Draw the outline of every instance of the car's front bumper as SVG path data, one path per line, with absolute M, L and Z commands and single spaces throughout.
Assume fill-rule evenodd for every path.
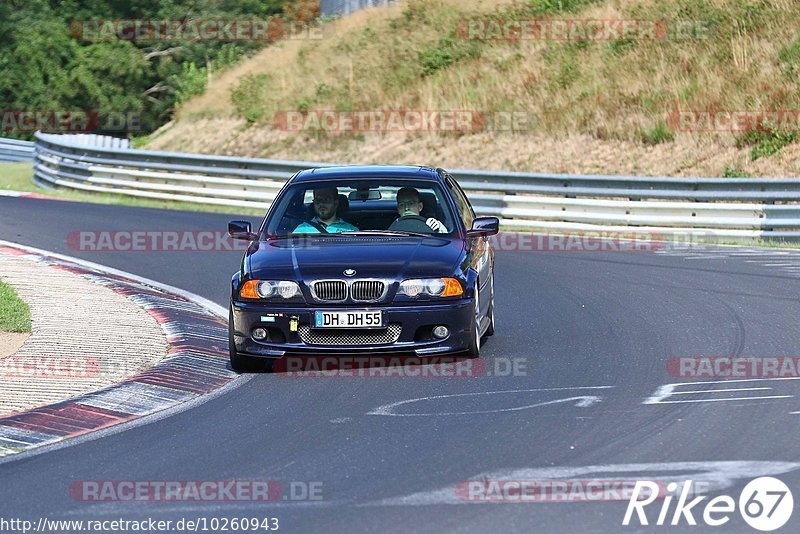
M 398 305 L 344 306 L 340 309 L 358 309 L 381 310 L 384 315 L 384 323 L 399 325 L 400 331 L 396 341 L 389 343 L 382 342 L 372 343 L 365 337 L 366 343 L 346 344 L 341 340 L 331 343 L 323 337 L 322 342 L 315 336 L 312 344 L 308 334 L 315 310 L 331 310 L 331 307 L 273 307 L 259 303 L 232 302 L 233 322 L 233 339 L 237 351 L 245 355 L 269 358 L 279 358 L 286 355 L 336 355 L 411 353 L 419 357 L 458 353 L 467 350 L 470 338 L 473 313 L 473 299 L 462 299 L 445 303 L 418 305 Z M 257 341 L 252 338 L 252 329 L 263 326 L 270 334 L 270 341 Z M 450 335 L 443 339 L 436 339 L 432 335 L 433 326 L 447 326 Z

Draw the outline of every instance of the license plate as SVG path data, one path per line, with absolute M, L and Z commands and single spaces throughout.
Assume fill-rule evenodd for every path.
M 315 328 L 379 328 L 383 326 L 382 311 L 315 311 Z

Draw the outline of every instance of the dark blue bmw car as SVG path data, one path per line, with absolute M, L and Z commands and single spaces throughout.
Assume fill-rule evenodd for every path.
M 294 175 L 278 193 L 257 234 L 247 222 L 231 221 L 228 230 L 232 237 L 251 241 L 238 272 L 232 277 L 229 330 L 230 360 L 235 371 L 256 370 L 264 361 L 287 356 L 302 356 L 377 354 L 403 354 L 421 357 L 461 354 L 479 357 L 482 337 L 494 334 L 494 256 L 488 237 L 498 232 L 499 222 L 496 217 L 476 217 L 466 196 L 453 177 L 442 169 L 411 166 L 349 166 L 305 170 Z

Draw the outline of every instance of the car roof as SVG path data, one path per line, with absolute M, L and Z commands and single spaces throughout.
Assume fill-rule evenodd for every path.
M 410 179 L 441 182 L 438 170 L 432 167 L 397 165 L 354 165 L 352 166 L 337 166 L 309 169 L 301 171 L 292 179 L 292 183 L 303 182 L 350 179 L 387 178 Z

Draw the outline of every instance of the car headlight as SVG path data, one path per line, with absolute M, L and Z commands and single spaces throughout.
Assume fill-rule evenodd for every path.
M 242 287 L 240 291 L 240 297 L 244 299 L 264 299 L 287 300 L 302 296 L 299 285 L 293 281 L 252 280 L 248 280 Z
M 414 298 L 421 296 L 430 297 L 449 297 L 463 295 L 463 289 L 459 281 L 454 278 L 432 278 L 430 279 L 412 279 L 403 281 L 400 285 L 398 294 Z

